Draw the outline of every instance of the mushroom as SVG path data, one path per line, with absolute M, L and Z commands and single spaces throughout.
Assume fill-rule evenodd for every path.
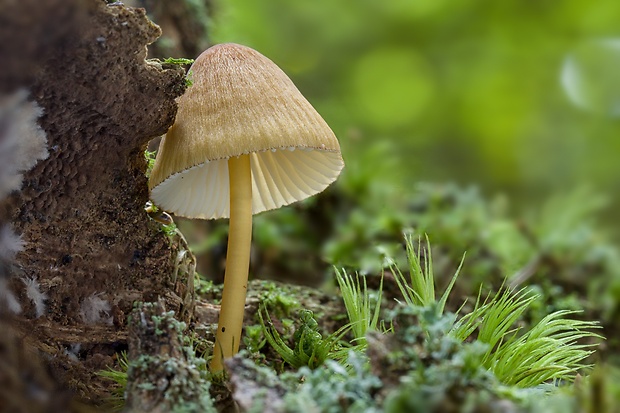
M 223 292 L 214 352 L 210 367 L 212 372 L 222 371 L 222 358 L 230 357 L 238 352 L 242 328 L 248 277 L 253 214 L 287 205 L 321 192 L 335 180 L 344 166 L 338 141 L 331 129 L 280 68 L 267 58 L 251 48 L 235 44 L 221 44 L 209 48 L 198 57 L 191 68 L 193 85 L 179 98 L 176 121 L 162 140 L 149 181 L 151 199 L 159 207 L 180 216 L 205 219 L 229 218 L 229 236 Z

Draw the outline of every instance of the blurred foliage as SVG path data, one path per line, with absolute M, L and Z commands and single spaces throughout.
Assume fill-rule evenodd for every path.
M 620 85 L 614 69 L 620 59 L 620 29 L 614 17 L 620 13 L 620 3 L 614 0 L 541 2 L 466 0 L 455 3 L 443 0 L 345 1 L 290 2 L 283 0 L 219 0 L 212 3 L 211 38 L 214 43 L 233 41 L 254 47 L 282 67 L 333 128 L 341 142 L 346 168 L 336 184 L 318 197 L 255 217 L 253 275 L 318 286 L 331 273 L 330 264 L 371 275 L 380 273 L 392 260 L 406 262 L 402 231 L 430 235 L 437 278 L 446 285 L 466 250 L 467 256 L 455 296 L 475 295 L 482 281 L 496 291 L 506 278 L 511 287 L 533 285 L 544 298 L 531 304 L 533 321 L 555 310 L 585 307 L 610 323 L 620 318 L 620 252 L 613 243 L 620 235 L 613 213 L 620 201 L 615 195 L 620 167 L 614 158 L 620 143 L 615 137 L 620 109 Z M 220 279 L 227 223 L 206 224 L 208 259 L 199 261 L 217 263 L 200 271 L 212 279 Z M 418 182 L 455 182 L 455 184 L 426 184 Z M 502 192 L 490 198 L 484 194 Z
M 218 0 L 213 2 L 212 39 L 214 43 L 233 41 L 253 47 L 280 65 L 333 128 L 341 142 L 346 167 L 338 182 L 322 194 L 295 205 L 255 216 L 251 271 L 253 276 L 333 287 L 331 264 L 348 271 L 358 270 L 371 289 L 380 274 L 407 262 L 407 255 L 430 261 L 431 249 L 421 244 L 409 252 L 401 239 L 404 232 L 432 240 L 434 282 L 443 287 L 449 284 L 466 250 L 467 255 L 445 310 L 455 312 L 464 299 L 506 287 L 519 291 L 526 285 L 531 289 L 517 327 L 556 325 L 554 317 L 585 308 L 583 319 L 599 319 L 607 340 L 601 356 L 612 360 L 620 345 L 620 251 L 613 241 L 620 238 L 620 232 L 613 215 L 620 203 L 617 193 L 620 165 L 615 160 L 620 144 L 615 135 L 620 114 L 620 78 L 615 74 L 620 60 L 620 2 L 571 0 L 534 2 L 478 0 L 426 0 L 289 2 L 284 0 Z M 461 342 L 445 333 L 453 319 L 436 314 L 423 325 L 409 322 L 392 344 L 372 334 L 367 347 L 371 366 L 353 357 L 347 370 L 331 360 L 313 370 L 303 369 L 288 378 L 285 409 L 313 406 L 319 411 L 375 410 L 406 411 L 613 411 L 608 397 L 618 396 L 615 367 L 545 398 L 548 387 L 524 392 L 498 385 L 498 379 L 482 366 L 489 348 L 478 340 Z M 201 223 L 183 221 L 178 224 L 193 245 L 204 277 L 221 281 L 226 244 L 227 222 Z M 388 347 L 408 342 L 410 365 L 404 366 L 401 358 L 390 361 Z M 255 330 L 250 337 L 254 352 L 265 351 L 265 337 Z M 420 320 L 422 314 L 403 314 L 393 316 Z M 481 307 L 464 307 L 471 314 Z
M 418 184 L 414 193 L 405 200 L 397 194 L 387 194 L 383 188 L 370 183 L 361 192 L 365 196 L 355 199 L 355 194 L 346 192 L 348 181 L 344 180 L 340 187 L 310 202 L 259 215 L 254 230 L 255 260 L 263 265 L 254 265 L 254 275 L 269 278 L 275 270 L 290 276 L 289 281 L 307 283 L 300 274 L 324 274 L 331 285 L 333 273 L 328 263 L 351 272 L 360 267 L 360 274 L 376 279 L 368 282 L 376 287 L 380 273 L 389 270 L 394 277 L 394 265 L 405 265 L 408 257 L 417 256 L 429 264 L 430 246 L 413 244 L 416 250 L 408 250 L 403 242 L 403 231 L 419 236 L 427 234 L 432 242 L 433 279 L 442 289 L 450 283 L 461 264 L 460 278 L 447 302 L 448 311 L 456 311 L 466 297 L 476 297 L 482 283 L 485 291 L 497 291 L 504 284 L 516 289 L 527 286 L 539 297 L 532 302 L 526 314 L 527 323 L 535 324 L 554 311 L 587 309 L 584 318 L 601 320 L 610 350 L 620 346 L 613 331 L 620 329 L 620 251 L 610 243 L 609 231 L 596 219 L 597 212 L 605 204 L 604 199 L 584 188 L 551 199 L 536 212 L 517 220 L 509 215 L 505 198 L 499 197 L 488 201 L 473 187 L 463 189 L 455 185 Z M 311 218 L 327 204 L 333 213 L 325 226 L 329 228 L 322 248 L 318 245 L 321 237 L 314 233 L 317 223 Z M 319 257 L 322 250 L 325 262 L 307 260 L 296 261 L 297 257 Z M 388 201 L 392 208 L 376 207 L 381 201 Z M 421 267 L 420 277 L 430 273 Z M 221 231 L 221 241 L 225 243 L 225 231 Z M 468 251 L 463 263 L 463 251 Z
M 519 1 L 465 0 L 454 3 L 443 0 L 396 0 L 385 2 L 370 0 L 291 2 L 284 0 L 217 0 L 211 36 L 215 43 L 232 41 L 252 46 L 279 64 L 331 125 L 341 141 L 348 169 L 371 168 L 376 179 L 405 191 L 412 189 L 407 182 L 456 180 L 461 183 L 478 182 L 486 190 L 506 190 L 514 201 L 528 202 L 531 196 L 545 196 L 551 188 L 565 190 L 585 182 L 606 193 L 618 188 L 619 165 L 614 158 L 620 147 L 617 136 L 617 120 L 620 115 L 620 82 L 615 70 L 620 60 L 620 29 L 616 17 L 620 12 L 620 3 L 614 0 L 587 1 L 575 0 L 528 2 Z M 390 150 L 382 152 L 380 143 L 386 143 Z M 618 207 L 620 201 L 616 196 L 611 201 Z

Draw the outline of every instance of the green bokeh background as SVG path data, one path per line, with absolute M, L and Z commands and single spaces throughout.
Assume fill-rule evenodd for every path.
M 483 290 L 527 287 L 541 294 L 527 317 L 531 323 L 556 310 L 585 310 L 583 318 L 601 320 L 609 354 L 618 354 L 620 323 L 620 231 L 617 211 L 620 206 L 620 163 L 616 160 L 620 145 L 620 0 L 211 0 L 208 40 L 212 43 L 234 42 L 250 46 L 271 59 L 285 71 L 338 135 L 346 167 L 336 183 L 319 195 L 287 207 L 254 216 L 250 276 L 319 287 L 334 291 L 333 266 L 366 275 L 371 285 L 393 261 L 403 269 L 406 263 L 402 239 L 403 231 L 421 240 L 417 252 L 431 251 L 436 285 L 445 287 L 467 253 L 449 305 L 454 310 Z M 176 220 L 198 259 L 198 271 L 206 280 L 223 281 L 228 221 Z M 424 249 L 426 234 L 433 247 Z
M 418 181 L 478 184 L 486 194 L 505 193 L 516 207 L 537 208 L 551 193 L 565 192 L 584 184 L 610 197 L 607 219 L 619 234 L 613 211 L 619 206 L 620 166 L 618 162 L 620 109 L 620 0 L 538 0 L 534 1 L 512 0 L 326 0 L 304 1 L 274 0 L 217 0 L 214 5 L 211 39 L 214 43 L 235 42 L 253 47 L 276 62 L 292 79 L 332 127 L 340 139 L 347 167 L 342 180 L 367 176 L 404 194 L 412 190 Z
M 607 341 L 600 353 L 603 359 L 620 353 L 620 228 L 617 211 L 620 206 L 620 165 L 617 159 L 620 125 L 620 0 L 206 0 L 186 0 L 208 31 L 203 43 L 233 42 L 251 46 L 275 62 L 286 72 L 338 135 L 346 167 L 336 183 L 316 197 L 253 217 L 253 238 L 250 277 L 335 290 L 334 266 L 365 275 L 371 288 L 377 288 L 381 274 L 390 274 L 390 263 L 406 268 L 403 232 L 411 234 L 421 255 L 432 253 L 433 275 L 441 292 L 458 269 L 462 269 L 447 305 L 454 311 L 467 299 L 505 286 L 517 289 L 526 287 L 540 295 L 523 320 L 532 324 L 556 310 L 584 310 L 583 319 L 600 320 Z M 197 258 L 197 271 L 206 281 L 223 282 L 228 222 L 175 219 Z M 165 31 L 160 42 L 174 45 L 173 31 Z

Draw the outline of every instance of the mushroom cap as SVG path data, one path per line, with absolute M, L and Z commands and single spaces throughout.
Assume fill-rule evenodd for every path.
M 199 56 L 189 70 L 193 85 L 179 98 L 176 121 L 162 140 L 149 181 L 152 201 L 166 211 L 190 218 L 216 219 L 229 217 L 229 195 L 228 158 L 250 154 L 252 175 L 252 209 L 254 214 L 299 201 L 322 191 L 337 178 L 344 165 L 337 139 L 327 124 L 286 75 L 275 63 L 251 48 L 231 43 L 213 46 Z

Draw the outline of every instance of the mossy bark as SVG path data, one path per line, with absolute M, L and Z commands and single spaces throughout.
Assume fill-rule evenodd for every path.
M 149 141 L 165 132 L 173 122 L 176 111 L 175 99 L 185 90 L 184 73 L 181 68 L 146 61 L 147 46 L 161 35 L 160 28 L 147 19 L 145 11 L 96 0 L 22 0 L 15 2 L 0 0 L 0 55 L 7 65 L 0 78 L 0 94 L 25 87 L 44 112 L 38 122 L 47 135 L 49 157 L 25 174 L 22 190 L 0 202 L 0 221 L 10 221 L 25 243 L 23 251 L 17 255 L 9 288 L 17 295 L 23 311 L 6 324 L 30 345 L 49 356 L 52 375 L 88 402 L 97 403 L 106 392 L 95 372 L 113 363 L 115 353 L 126 348 L 126 318 L 135 300 L 152 301 L 164 297 L 168 309 L 179 311 L 182 301 L 175 293 L 175 286 L 170 278 L 174 271 L 177 247 L 143 211 L 148 195 L 143 152 Z M 46 299 L 44 313 L 39 318 L 20 278 L 35 280 Z
M 129 325 L 129 363 L 126 405 L 124 411 L 134 413 L 162 413 L 176 411 L 203 413 L 215 412 L 209 393 L 209 385 L 204 376 L 200 374 L 193 348 L 184 345 L 182 335 L 185 325 L 175 320 L 173 312 L 167 312 L 162 301 L 142 304 L 131 313 Z M 203 363 L 202 369 L 206 372 L 206 367 Z

